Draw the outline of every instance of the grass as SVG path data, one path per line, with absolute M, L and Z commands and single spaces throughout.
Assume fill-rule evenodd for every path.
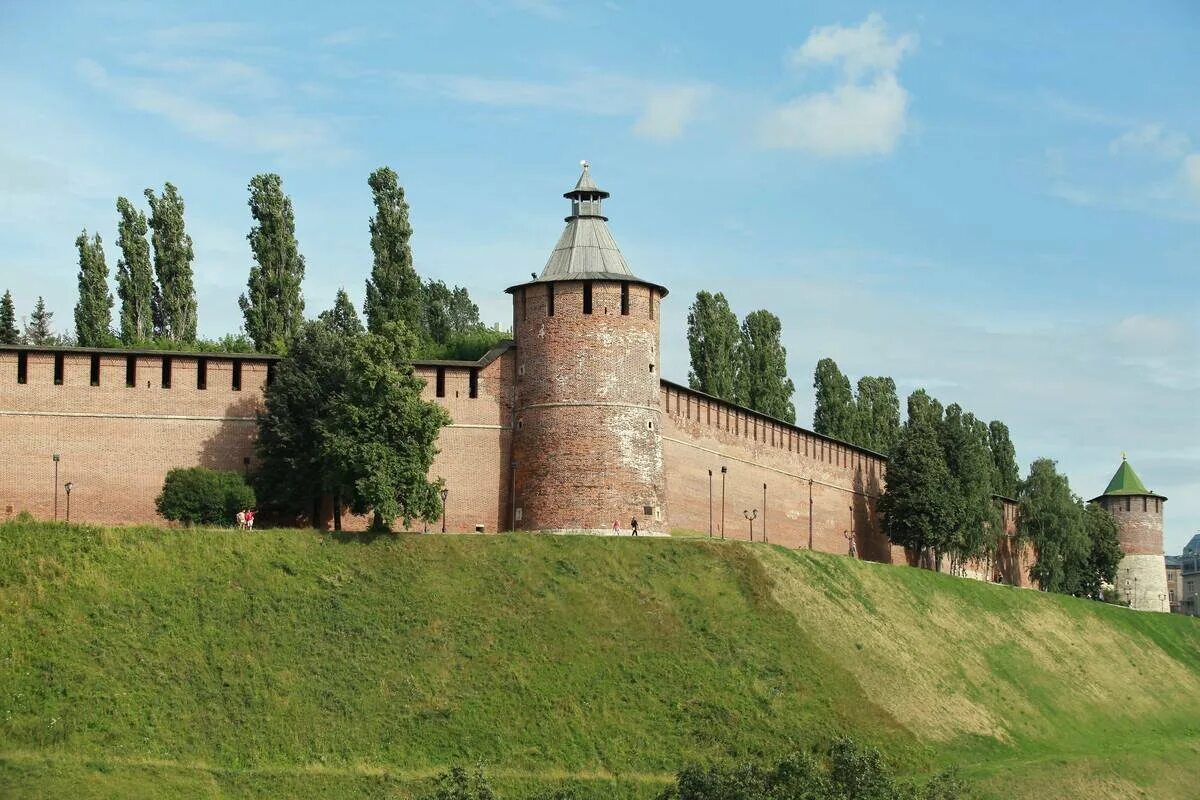
M 987 797 L 1029 796 L 1118 797 L 1132 785 L 1161 798 L 1194 797 L 1194 785 L 1167 777 L 1200 754 L 1200 624 L 1175 618 L 830 556 L 695 539 L 536 536 L 338 536 L 301 531 L 110 529 L 12 523 L 0 527 L 0 797 L 409 797 L 447 765 L 484 762 L 498 787 L 518 793 L 569 783 L 589 797 L 651 797 L 685 760 L 767 758 L 822 745 L 843 732 L 877 745 L 904 771 L 919 773 L 957 763 Z

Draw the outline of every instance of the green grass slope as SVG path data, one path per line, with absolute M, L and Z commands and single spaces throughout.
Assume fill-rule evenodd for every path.
M 497 787 L 519 792 L 567 783 L 594 797 L 649 797 L 687 760 L 768 758 L 848 733 L 881 747 L 902 770 L 920 773 L 955 762 L 986 796 L 1112 797 L 1193 798 L 1196 783 L 1178 775 L 1200 757 L 1200 626 L 1193 620 L 1145 614 L 921 572 L 769 547 L 682 540 L 531 536 L 383 536 L 368 540 L 289 530 L 266 532 L 122 530 L 7 524 L 0 534 L 0 797 L 409 797 L 446 765 L 484 762 Z

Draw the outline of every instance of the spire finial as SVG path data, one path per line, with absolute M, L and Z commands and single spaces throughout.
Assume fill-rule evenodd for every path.
M 585 159 L 580 161 L 580 164 L 583 169 L 586 170 L 590 167 L 589 162 Z
M 1122 451 L 1121 454 L 1122 461 L 1124 462 L 1127 460 L 1125 451 Z

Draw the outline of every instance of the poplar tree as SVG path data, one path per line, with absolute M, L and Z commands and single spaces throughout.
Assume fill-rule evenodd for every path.
M 900 433 L 900 415 L 895 383 L 892 378 L 883 376 L 876 377 L 864 376 L 858 381 L 854 407 L 854 424 L 849 432 L 853 437 L 850 442 L 886 455 L 890 453 Z
M 988 425 L 989 439 L 989 447 L 995 468 L 993 474 L 993 492 L 1004 497 L 1015 498 L 1019 481 L 1019 468 L 1017 464 L 1015 451 L 1008 428 L 1004 423 L 994 420 Z
M 53 312 L 46 310 L 43 297 L 39 296 L 29 320 L 24 327 L 24 339 L 26 344 L 38 346 L 52 344 L 56 338 L 52 329 L 52 322 Z
M 0 301 L 0 343 L 14 345 L 20 343 L 20 333 L 17 328 L 14 304 L 10 291 L 6 290 Z
M 79 256 L 78 299 L 74 312 L 77 342 L 80 347 L 101 347 L 111 343 L 111 311 L 114 300 L 107 287 L 107 271 L 101 238 L 97 233 L 90 241 L 85 228 L 75 241 Z
M 280 175 L 260 174 L 252 178 L 249 185 L 250 198 L 248 202 L 254 223 L 248 238 L 256 265 L 251 267 L 248 282 L 248 294 L 239 297 L 239 305 L 245 318 L 245 329 L 259 351 L 282 352 L 303 321 L 304 303 L 301 288 L 305 268 L 303 256 L 299 254 L 291 199 L 283 192 Z
M 820 434 L 848 441 L 854 436 L 855 417 L 856 411 L 850 381 L 840 370 L 833 358 L 823 358 L 817 363 L 814 373 L 815 404 L 813 426 L 814 431 Z
M 117 208 L 120 218 L 118 225 L 118 245 L 122 254 L 117 266 L 117 294 L 121 302 L 120 315 L 120 336 L 123 343 L 129 345 L 150 340 L 155 336 L 154 310 L 155 284 L 149 244 L 147 238 L 148 228 L 145 216 L 126 197 L 117 197 Z
M 940 428 L 939 435 L 950 476 L 952 495 L 952 521 L 947 548 L 958 563 L 969 559 L 990 557 L 995 551 L 1002 528 L 997 507 L 992 498 L 994 479 L 994 465 L 990 451 L 987 426 L 957 404 L 952 404 L 946 408 Z
M 344 335 L 355 335 L 364 332 L 363 326 L 348 295 L 344 289 L 338 289 L 333 307 L 319 314 L 319 320 Z
M 192 262 L 194 256 L 191 237 L 186 233 L 184 222 L 184 203 L 175 186 L 167 181 L 162 195 L 158 197 L 152 189 L 145 189 L 145 195 L 151 207 L 151 216 L 148 221 L 154 252 L 154 262 L 159 292 L 159 309 L 161 321 L 161 333 L 174 342 L 192 343 L 196 340 L 197 317 L 197 305 L 193 281 Z
M 786 352 L 781 340 L 781 323 L 778 317 L 766 310 L 751 312 L 743 321 L 737 355 L 737 381 L 735 386 L 737 402 L 756 411 L 790 423 L 795 422 L 795 409 L 791 398 L 795 391 L 794 383 L 787 377 Z
M 374 256 L 371 277 L 367 282 L 364 307 L 368 329 L 374 333 L 382 332 L 389 323 L 402 322 L 412 331 L 422 331 L 422 283 L 414 268 L 410 243 L 412 233 L 404 189 L 399 185 L 397 174 L 388 167 L 381 167 L 369 175 L 368 184 L 372 190 L 376 214 L 370 219 L 371 246 Z
M 734 401 L 736 394 L 738 358 L 737 353 L 740 337 L 738 321 L 723 294 L 700 291 L 689 310 L 687 322 L 687 334 L 691 366 L 688 378 L 690 387 L 723 400 Z

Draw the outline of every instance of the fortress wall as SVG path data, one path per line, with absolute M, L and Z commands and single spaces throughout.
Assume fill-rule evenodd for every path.
M 1163 521 L 1162 512 L 1163 502 L 1161 498 L 1142 495 L 1132 496 L 1111 496 L 1101 498 L 1101 505 L 1111 513 L 1118 524 L 1120 544 L 1125 555 L 1146 555 L 1163 556 Z
M 217 469 L 240 470 L 254 467 L 254 415 L 268 373 L 266 360 L 241 359 L 241 391 L 232 389 L 233 358 L 207 355 L 207 389 L 197 389 L 198 355 L 171 355 L 171 388 L 162 387 L 162 355 L 130 354 L 136 362 L 135 386 L 126 386 L 127 354 L 97 354 L 100 385 L 91 385 L 93 354 L 75 351 L 62 354 L 62 385 L 54 384 L 55 354 L 49 351 L 26 351 L 27 383 L 17 383 L 17 351 L 0 350 L 0 511 L 7 515 L 27 511 L 42 519 L 54 518 L 54 453 L 58 453 L 59 519 L 66 518 L 66 497 L 61 485 L 72 481 L 71 521 L 127 524 L 160 522 L 153 505 L 168 469 L 199 465 Z
M 725 465 L 725 538 L 749 539 L 750 526 L 742 511 L 758 509 L 753 531 L 757 541 L 762 535 L 765 517 L 767 541 L 792 547 L 808 547 L 810 539 L 814 550 L 847 554 L 851 535 L 859 557 L 891 563 L 904 563 L 904 550 L 890 544 L 880 529 L 876 505 L 884 484 L 884 462 L 880 456 L 771 419 L 664 381 L 661 389 L 662 429 L 669 527 L 709 531 L 709 470 L 712 470 L 712 523 L 714 536 L 721 533 L 721 467 Z M 763 484 L 767 485 L 765 509 L 763 499 Z

